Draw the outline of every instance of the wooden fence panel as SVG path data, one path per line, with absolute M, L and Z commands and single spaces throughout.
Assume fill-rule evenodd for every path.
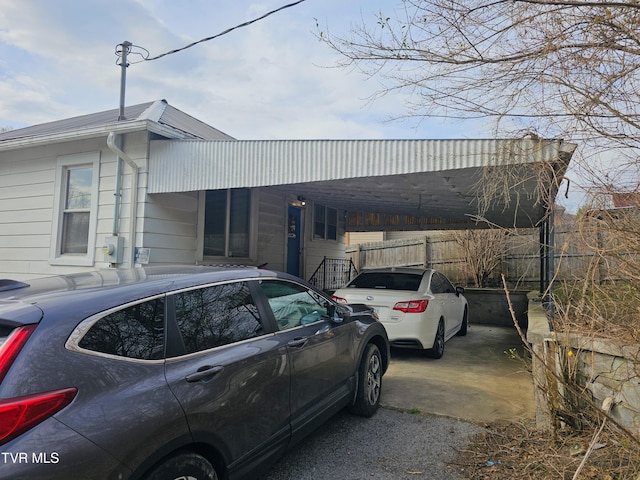
M 358 270 L 398 266 L 434 268 L 443 272 L 456 284 L 470 284 L 471 278 L 467 271 L 462 250 L 450 232 L 430 232 L 423 236 L 407 239 L 401 239 L 357 245 L 347 247 L 347 258 L 351 258 Z M 539 285 L 540 265 L 540 255 L 539 234 L 537 228 L 512 235 L 508 240 L 500 269 L 494 273 L 493 282 L 501 286 L 500 275 L 504 273 L 509 285 L 525 288 L 537 289 Z M 558 280 L 575 280 L 584 277 L 594 259 L 595 232 L 579 232 L 566 228 L 557 228 L 555 232 L 555 264 Z

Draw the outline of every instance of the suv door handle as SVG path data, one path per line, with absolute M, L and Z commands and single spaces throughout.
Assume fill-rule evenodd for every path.
M 296 348 L 300 348 L 306 345 L 308 341 L 308 338 L 304 337 L 299 337 L 295 338 L 287 344 L 289 347 Z
M 198 368 L 197 372 L 186 376 L 185 379 L 188 382 L 196 382 L 205 378 L 212 377 L 216 375 L 223 370 L 224 367 L 220 366 L 203 366 Z

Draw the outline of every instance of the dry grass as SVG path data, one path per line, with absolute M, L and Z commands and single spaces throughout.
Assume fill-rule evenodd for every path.
M 578 433 L 569 431 L 556 433 L 540 431 L 523 423 L 487 426 L 486 432 L 475 436 L 468 449 L 460 451 L 450 465 L 465 479 L 478 480 L 572 480 L 583 459 L 593 436 L 593 432 Z M 624 436 L 611 429 L 605 428 L 595 444 L 596 448 L 590 453 L 576 480 L 640 480 L 640 447 L 636 443 L 625 441 Z
M 572 332 L 598 337 L 617 339 L 628 344 L 640 344 L 640 289 L 637 281 L 626 280 L 604 285 L 590 284 L 587 289 L 583 284 L 564 282 L 558 284 L 555 291 L 556 305 L 558 309 L 555 325 L 557 331 Z
M 638 430 L 631 431 L 616 423 L 594 404 L 589 392 L 585 390 L 576 368 L 577 356 L 571 362 L 565 357 L 562 363 L 547 366 L 551 381 L 563 384 L 562 395 L 556 389 L 549 392 L 555 429 L 551 431 L 543 431 L 525 423 L 489 425 L 485 432 L 474 437 L 468 448 L 459 452 L 450 465 L 465 479 L 476 480 L 640 480 L 640 438 Z M 566 332 L 578 333 L 584 336 L 611 338 L 623 345 L 640 345 L 640 208 L 621 212 L 610 213 L 598 211 L 581 219 L 578 236 L 571 241 L 592 255 L 590 262 L 575 280 L 556 281 L 554 295 L 556 310 L 554 326 L 557 333 Z M 630 379 L 635 384 L 640 374 L 635 370 Z

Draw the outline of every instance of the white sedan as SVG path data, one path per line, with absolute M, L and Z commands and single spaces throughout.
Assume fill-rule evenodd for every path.
M 402 268 L 390 268 L 365 271 L 361 273 L 344 287 L 335 291 L 333 297 L 338 302 L 351 304 L 362 303 L 372 307 L 376 312 L 387 331 L 391 346 L 425 350 L 426 354 L 433 358 L 441 358 L 444 352 L 445 342 L 455 335 L 466 335 L 468 327 L 468 306 L 461 287 L 454 287 L 443 273 L 430 269 Z

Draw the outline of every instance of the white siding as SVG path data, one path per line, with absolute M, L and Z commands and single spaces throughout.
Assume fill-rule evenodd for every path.
M 70 142 L 10 151 L 0 152 L 0 276 L 18 279 L 25 279 L 52 274 L 107 267 L 102 252 L 104 238 L 112 235 L 115 197 L 116 156 L 106 147 L 106 137 L 75 142 Z M 56 159 L 61 156 L 100 151 L 100 172 L 96 231 L 89 233 L 95 236 L 96 249 L 93 253 L 93 265 L 88 267 L 60 265 L 49 265 L 52 235 L 56 235 L 57 219 L 53 219 L 55 189 Z M 119 234 L 125 238 L 125 264 L 131 253 L 130 231 L 131 169 L 125 165 L 122 188 L 121 217 L 118 227 Z M 146 187 L 146 160 L 147 138 L 145 132 L 128 136 L 124 145 L 125 152 L 141 165 L 139 185 L 140 200 L 144 199 Z M 144 214 L 144 203 L 139 208 L 138 215 Z M 140 235 L 143 222 L 138 221 L 138 231 Z
M 27 276 L 41 264 L 46 264 L 48 259 L 53 196 L 53 187 L 55 175 L 55 158 L 48 157 L 44 149 L 33 149 L 27 152 L 23 151 L 0 156 L 0 276 L 5 277 Z
M 198 192 L 168 194 L 148 195 L 144 203 L 144 222 L 143 235 L 138 237 L 141 246 L 150 249 L 149 264 L 196 264 L 196 258 L 198 209 Z
M 256 264 L 268 263 L 267 268 L 274 270 L 282 271 L 286 270 L 285 258 L 286 244 L 286 233 L 287 201 L 283 193 L 270 188 L 259 189 L 258 225 L 257 252 L 257 260 Z

